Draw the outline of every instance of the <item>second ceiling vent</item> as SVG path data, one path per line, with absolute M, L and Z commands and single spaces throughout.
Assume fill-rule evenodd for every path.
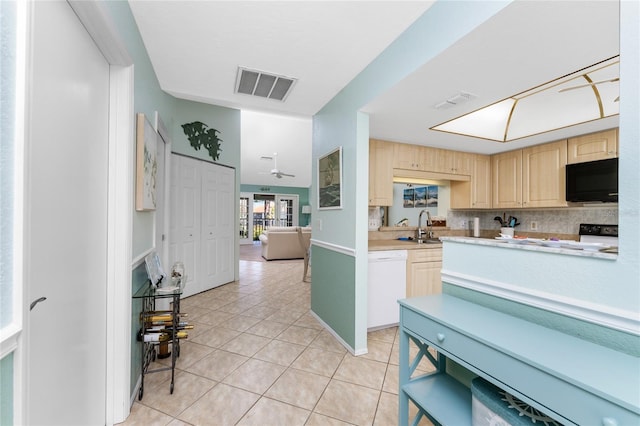
M 282 101 L 286 99 L 297 79 L 256 70 L 239 67 L 236 82 L 236 93 L 240 93 L 245 94 Z

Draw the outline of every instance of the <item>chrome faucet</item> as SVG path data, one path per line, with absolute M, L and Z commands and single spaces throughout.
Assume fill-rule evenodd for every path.
M 428 210 L 425 209 L 420 212 L 418 222 L 418 228 L 416 232 L 417 242 L 420 244 L 424 242 L 424 237 L 426 233 L 427 238 L 433 238 L 432 223 L 430 214 Z M 428 232 L 425 232 L 422 228 L 422 217 L 426 212 L 427 217 L 427 221 L 426 223 L 428 227 Z

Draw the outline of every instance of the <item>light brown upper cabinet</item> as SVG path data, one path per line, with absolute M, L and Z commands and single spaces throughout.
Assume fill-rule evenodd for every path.
M 475 168 L 475 161 L 477 161 L 477 157 L 475 154 L 471 153 L 457 151 L 453 151 L 453 169 L 452 173 L 460 175 L 473 175 Z M 487 161 L 489 158 L 487 156 Z
M 431 164 L 430 171 L 459 175 L 463 175 L 470 176 L 473 172 L 473 168 L 474 154 L 470 153 L 436 148 L 430 148 L 433 152 L 434 160 Z
M 565 168 L 567 161 L 567 140 L 556 141 L 519 150 L 492 155 L 493 208 L 546 207 L 561 207 L 567 205 L 565 198 Z
M 394 144 L 380 140 L 370 139 L 369 146 L 369 206 L 389 206 L 393 205 L 393 168 Z
M 560 207 L 567 206 L 565 193 L 566 189 L 565 184 L 566 179 L 565 172 L 565 167 L 567 163 L 567 140 L 554 142 L 530 147 L 522 150 L 522 207 Z
M 392 162 L 393 168 L 412 170 L 424 170 L 425 165 L 424 162 L 424 150 L 422 146 L 398 143 L 394 143 L 393 146 Z
M 492 200 L 491 193 L 492 189 L 491 172 L 491 157 L 487 155 L 473 154 L 468 154 L 471 158 L 471 179 L 468 181 L 451 181 L 451 199 L 450 197 L 451 208 L 474 208 L 483 209 L 492 207 Z
M 493 188 L 492 189 L 492 201 L 493 208 L 517 208 L 522 207 L 522 150 L 517 150 L 493 155 L 491 158 Z
M 571 164 L 618 157 L 617 147 L 618 133 L 618 129 L 611 129 L 606 131 L 579 136 L 568 139 L 568 144 L 567 163 Z

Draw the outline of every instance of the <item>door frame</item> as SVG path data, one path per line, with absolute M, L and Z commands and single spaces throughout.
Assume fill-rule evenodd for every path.
M 133 186 L 133 151 L 131 147 L 134 140 L 134 94 L 133 61 L 120 37 L 105 5 L 99 2 L 88 2 L 80 0 L 66 0 L 69 4 L 109 64 L 109 105 L 107 239 L 106 326 L 106 355 L 105 376 L 106 382 L 105 405 L 105 425 L 123 422 L 130 413 L 129 383 L 130 379 L 130 344 L 132 236 Z M 15 365 L 14 378 L 14 420 L 17 425 L 28 422 L 27 392 L 25 386 L 25 372 L 28 348 L 24 341 L 28 339 L 21 338 L 16 349 L 19 358 Z M 31 2 L 27 2 L 26 9 L 27 35 L 26 52 L 31 50 L 31 25 L 33 13 Z M 25 265 L 29 265 L 28 247 L 22 247 L 23 258 L 21 268 L 25 272 Z M 32 62 L 27 52 L 26 69 L 26 79 L 30 76 Z M 28 327 L 28 312 L 23 303 L 22 316 L 24 325 Z M 28 79 L 25 96 L 27 111 L 30 107 L 29 98 L 30 83 Z M 23 295 L 26 291 L 28 282 L 24 281 L 16 286 Z M 28 129 L 30 123 L 26 114 L 23 128 Z M 25 172 L 29 166 L 24 162 L 20 165 Z M 25 140 L 29 142 L 29 135 L 25 133 Z
M 254 227 L 253 212 L 253 207 L 256 194 L 257 195 L 266 195 L 274 197 L 274 202 L 277 206 L 281 199 L 292 200 L 293 204 L 292 226 L 299 226 L 299 202 L 300 194 L 271 193 L 263 192 L 241 192 L 237 202 L 239 203 L 240 198 L 248 198 L 248 220 L 249 238 L 245 239 L 239 239 L 239 245 L 246 245 L 253 244 L 253 231 Z M 276 207 L 276 220 L 280 222 L 279 212 Z
M 158 253 L 161 260 L 161 264 L 167 269 L 170 267 L 169 263 L 169 240 L 170 218 L 170 189 L 172 141 L 171 135 L 167 128 L 158 111 L 155 111 L 154 118 L 154 128 L 163 144 L 164 161 L 163 168 L 164 187 L 163 190 L 163 204 L 161 207 L 163 210 L 163 219 L 161 224 L 157 219 L 157 215 L 154 215 L 154 234 L 153 247 L 158 247 L 157 235 L 159 228 L 164 236 L 162 250 Z

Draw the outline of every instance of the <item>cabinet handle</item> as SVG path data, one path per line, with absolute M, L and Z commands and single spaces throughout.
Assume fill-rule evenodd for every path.
M 445 339 L 445 334 L 443 333 L 437 333 L 436 337 L 439 342 L 443 342 Z
M 613 418 L 606 417 L 602 419 L 602 426 L 618 426 L 618 422 Z

